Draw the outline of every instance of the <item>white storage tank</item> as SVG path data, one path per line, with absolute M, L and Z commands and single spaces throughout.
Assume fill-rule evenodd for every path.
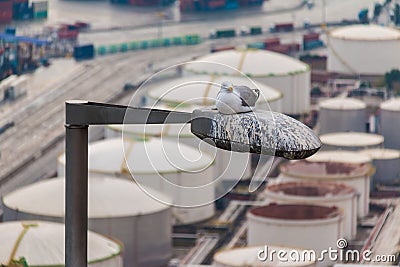
M 362 154 L 356 151 L 337 150 L 333 150 L 321 151 L 321 150 L 309 157 L 305 160 L 312 162 L 332 162 L 353 163 L 357 164 L 364 163 L 369 163 L 372 161 L 371 157 L 365 154 Z
M 0 238 L 1 242 L 0 257 L 0 265 L 5 267 L 18 266 L 38 266 L 43 267 L 64 266 L 64 235 L 65 229 L 64 224 L 51 222 L 39 221 L 20 221 L 18 222 L 10 222 L 0 223 Z M 122 246 L 116 242 L 93 232 L 88 231 L 88 266 L 95 267 L 122 267 Z
M 315 182 L 286 182 L 270 185 L 268 185 L 262 194 L 265 204 L 275 203 L 282 204 L 316 204 L 329 207 L 334 206 L 338 207 L 343 214 L 344 223 L 343 224 L 343 238 L 352 239 L 356 236 L 357 226 L 357 195 L 355 189 L 346 185 L 342 184 Z
M 400 140 L 399 136 L 400 126 L 400 98 L 394 98 L 384 102 L 380 104 L 381 118 L 381 134 L 385 137 L 384 146 L 387 148 L 396 149 L 400 150 Z
M 360 100 L 348 98 L 334 98 L 323 101 L 319 105 L 319 134 L 323 134 L 335 132 L 344 132 L 348 131 L 357 132 L 365 132 L 366 126 L 366 104 Z
M 135 139 L 149 137 L 161 137 L 165 140 L 169 140 L 177 144 L 181 143 L 192 147 L 197 150 L 203 151 L 216 159 L 211 167 L 213 169 L 214 179 L 221 181 L 217 186 L 217 195 L 225 194 L 239 179 L 246 179 L 250 178 L 252 173 L 251 166 L 251 154 L 247 153 L 234 152 L 215 148 L 192 134 L 190 128 L 190 124 L 170 124 L 166 125 L 156 124 L 151 125 L 111 125 L 107 126 L 105 132 L 106 138 L 111 138 L 124 136 L 124 138 L 131 138 Z M 196 106 L 183 106 L 173 107 L 166 104 L 154 106 L 154 108 L 188 112 L 192 112 L 193 110 L 202 107 Z
M 285 266 L 298 267 L 307 267 L 316 266 L 316 258 L 311 253 L 309 257 L 306 250 L 289 247 L 265 245 L 263 246 L 257 246 L 237 248 L 221 250 L 214 254 L 213 261 L 214 261 L 213 266 L 222 267 L 281 267 Z M 278 259 L 277 254 L 273 255 L 271 251 L 285 253 L 286 257 L 283 261 Z M 299 260 L 290 258 L 290 254 L 294 257 L 299 256 Z M 306 255 L 303 260 L 301 255 Z M 261 259 L 257 258 L 259 254 Z
M 143 266 L 162 266 L 166 264 L 172 255 L 172 220 L 170 207 L 158 202 L 147 195 L 134 183 L 127 180 L 105 177 L 89 178 L 89 202 L 88 207 L 89 229 L 122 241 L 124 248 L 124 266 L 138 267 Z M 17 190 L 3 197 L 5 221 L 20 220 L 42 220 L 63 222 L 65 215 L 65 178 L 54 178 L 30 185 Z
M 253 81 L 245 77 L 225 76 L 201 75 L 186 75 L 180 78 L 171 79 L 164 81 L 150 84 L 147 88 L 147 100 L 148 105 L 153 105 L 156 103 L 165 103 L 175 105 L 187 104 L 195 105 L 210 106 L 215 105 L 217 95 L 221 88 L 221 84 L 225 81 L 229 81 L 236 85 L 242 85 L 247 86 L 250 88 L 258 88 L 260 91 L 260 96 L 257 102 L 257 108 L 264 109 L 268 109 L 266 102 L 270 104 L 272 109 L 279 109 L 282 108 L 273 103 L 282 98 L 282 94 L 279 90 L 274 89 L 269 86 L 259 82 Z M 194 66 L 197 64 L 189 64 L 188 67 Z
M 280 110 L 273 110 L 292 115 L 299 115 L 308 113 L 310 109 L 310 67 L 306 64 L 298 60 L 282 54 L 263 50 L 229 50 L 210 54 L 196 59 L 200 62 L 195 62 L 187 65 L 185 70 L 190 73 L 201 74 L 235 76 L 242 76 L 242 73 L 258 82 L 268 85 L 278 90 L 283 94 L 283 99 L 276 102 L 283 108 Z
M 383 147 L 384 137 L 381 135 L 368 133 L 354 132 L 334 132 L 336 133 L 331 133 L 320 135 L 320 139 L 323 145 L 322 148 L 324 150 L 336 150 L 340 149 L 347 150 L 358 150 L 365 149 Z
M 157 190 L 161 195 L 152 196 L 164 203 L 173 204 L 180 207 L 172 209 L 177 224 L 187 224 L 206 220 L 214 215 L 214 205 L 215 189 L 212 165 L 214 160 L 211 156 L 198 150 L 186 145 L 159 138 L 147 138 L 140 140 L 113 138 L 94 142 L 89 145 L 89 173 L 94 174 L 110 175 L 127 179 Z M 65 153 L 58 157 L 58 176 L 64 176 L 65 168 Z M 163 199 L 165 195 L 169 199 Z
M 337 207 L 330 207 L 301 204 L 268 204 L 270 205 L 253 208 L 247 214 L 248 226 L 247 237 L 249 246 L 272 244 L 280 246 L 299 247 L 314 250 L 320 256 L 321 251 L 329 247 L 336 248 L 337 240 L 343 237 L 342 226 L 342 215 Z M 333 262 L 328 259 L 318 264 L 320 266 L 327 266 Z
M 366 150 L 363 150 L 359 153 L 365 154 L 369 156 L 373 159 L 373 164 L 376 170 L 376 171 L 373 177 L 373 185 L 400 185 L 400 151 L 391 149 L 370 149 Z
M 347 26 L 335 29 L 329 32 L 327 37 L 328 41 L 327 43 L 328 49 L 327 70 L 331 72 L 350 74 L 365 74 L 382 75 L 386 72 L 396 68 L 400 68 L 400 55 L 398 52 L 400 49 L 400 32 L 396 29 L 371 24 L 369 25 L 357 25 Z M 371 65 L 371 59 L 373 62 Z
M 370 180 L 374 172 L 374 169 L 370 163 L 363 163 L 357 164 L 353 163 L 331 162 L 311 162 L 304 160 L 292 162 L 283 164 L 279 167 L 280 173 L 278 180 L 281 182 L 292 181 L 307 181 L 330 182 L 345 184 L 355 189 L 358 194 L 357 213 L 358 217 L 363 217 L 367 215 L 369 211 L 369 202 Z

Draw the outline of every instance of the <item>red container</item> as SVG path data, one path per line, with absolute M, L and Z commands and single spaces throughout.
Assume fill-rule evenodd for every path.
M 320 35 L 319 33 L 311 32 L 313 33 L 304 34 L 303 37 L 303 42 L 311 41 L 316 40 L 318 40 Z
M 158 6 L 159 4 L 159 0 L 129 0 L 129 4 L 131 5 L 140 6 Z
M 278 45 L 280 45 L 280 39 L 278 38 L 269 38 L 265 40 L 264 43 L 265 47 L 267 48 L 272 47 Z
M 233 46 L 225 46 L 223 47 L 215 47 L 211 48 L 211 53 L 217 52 L 230 50 L 234 50 L 236 48 Z
M 276 24 L 275 26 L 275 30 L 278 31 L 291 31 L 295 28 L 294 27 L 293 23 L 279 23 L 281 24 Z
M 63 29 L 58 31 L 58 38 L 61 39 L 73 39 L 73 40 L 77 39 L 79 32 L 78 30 L 63 30 Z
M 291 45 L 285 44 L 281 44 L 279 45 L 275 45 L 277 46 L 270 47 L 265 50 L 267 50 L 279 53 L 286 54 L 290 54 L 291 50 Z
M 8 23 L 12 21 L 12 18 L 13 2 L 10 0 L 6 1 L 0 1 L 0 23 Z

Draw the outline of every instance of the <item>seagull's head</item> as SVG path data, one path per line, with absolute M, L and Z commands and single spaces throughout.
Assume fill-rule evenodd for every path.
M 221 90 L 227 92 L 232 92 L 233 90 L 233 83 L 229 81 L 224 81 L 221 85 Z

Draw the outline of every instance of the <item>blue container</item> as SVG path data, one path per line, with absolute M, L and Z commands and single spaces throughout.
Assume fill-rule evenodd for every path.
M 227 0 L 225 6 L 226 9 L 237 9 L 239 6 L 238 0 Z
M 254 42 L 256 43 L 251 43 L 247 45 L 247 48 L 252 49 L 265 49 L 265 44 L 262 42 Z
M 309 40 L 311 41 L 304 42 L 303 45 L 303 49 L 306 50 L 310 50 L 318 48 L 325 46 L 324 45 L 323 41 L 319 40 Z
M 84 45 L 76 46 L 74 48 L 74 58 L 77 60 L 81 60 L 90 59 L 94 58 L 95 52 L 93 43 L 88 45 Z
M 6 27 L 4 32 L 5 34 L 14 35 L 15 37 L 16 33 L 16 28 L 14 27 Z

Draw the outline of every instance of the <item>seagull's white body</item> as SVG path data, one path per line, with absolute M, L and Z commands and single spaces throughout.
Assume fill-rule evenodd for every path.
M 229 82 L 225 82 L 221 84 L 221 89 L 217 96 L 216 103 L 216 107 L 220 113 L 227 114 L 231 114 L 242 113 L 251 111 L 255 104 L 259 96 L 259 89 L 251 89 L 245 86 L 235 86 Z

